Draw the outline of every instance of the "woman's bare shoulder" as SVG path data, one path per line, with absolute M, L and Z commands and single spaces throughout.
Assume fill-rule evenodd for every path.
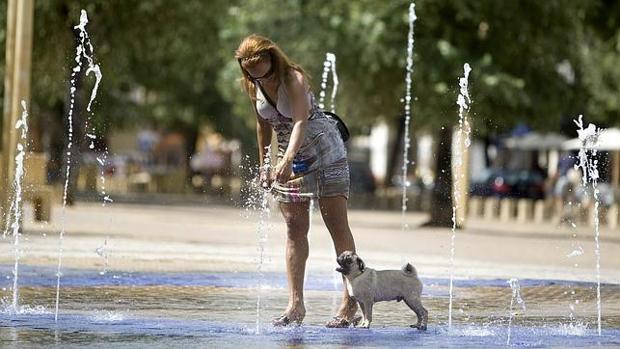
M 295 69 L 291 68 L 290 72 L 289 73 L 290 78 L 288 87 L 292 88 L 297 91 L 303 92 L 307 90 L 308 86 L 306 79 L 303 73 Z

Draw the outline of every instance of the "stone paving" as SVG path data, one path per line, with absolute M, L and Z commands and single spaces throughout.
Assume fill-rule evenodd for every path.
M 254 212 L 227 206 L 203 206 L 114 204 L 103 207 L 99 203 L 81 203 L 66 209 L 63 266 L 69 268 L 104 268 L 106 254 L 110 269 L 128 271 L 255 271 L 257 267 L 257 231 L 258 215 Z M 595 281 L 594 229 L 588 226 L 558 227 L 552 224 L 521 224 L 492 222 L 478 219 L 468 221 L 465 229 L 456 231 L 455 276 L 459 278 L 487 278 L 554 279 L 584 281 Z M 349 216 L 359 253 L 369 266 L 377 268 L 396 268 L 408 261 L 415 264 L 422 276 L 448 277 L 451 229 L 420 227 L 427 217 L 420 213 L 407 213 L 405 220 L 410 228 L 403 230 L 401 212 L 351 210 Z M 21 264 L 55 267 L 58 256 L 58 235 L 61 229 L 62 209 L 54 206 L 52 224 L 32 222 L 31 210 L 27 208 L 22 243 Z M 335 254 L 328 234 L 319 213 L 314 212 L 310 234 L 309 272 L 332 272 L 335 264 Z M 601 228 L 601 281 L 620 284 L 620 231 Z M 285 228 L 278 211 L 274 209 L 269 220 L 268 236 L 265 245 L 265 262 L 261 270 L 283 272 Z M 9 238 L 0 245 L 0 264 L 11 264 L 13 260 L 13 247 Z

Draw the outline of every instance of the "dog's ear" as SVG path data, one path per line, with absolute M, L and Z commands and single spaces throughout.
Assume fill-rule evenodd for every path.
M 365 264 L 362 259 L 358 257 L 357 260 L 358 266 L 358 270 L 359 268 L 360 272 L 363 272 L 365 268 Z

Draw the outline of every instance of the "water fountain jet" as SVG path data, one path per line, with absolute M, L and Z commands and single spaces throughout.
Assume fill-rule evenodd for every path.
M 24 160 L 26 155 L 25 151 L 27 144 L 28 122 L 27 124 L 28 114 L 26 107 L 26 102 L 21 100 L 22 112 L 21 118 L 16 121 L 15 128 L 20 130 L 20 140 L 17 144 L 17 153 L 15 157 L 15 173 L 13 185 L 13 196 L 7 218 L 7 228 L 2 235 L 4 239 L 10 230 L 13 238 L 14 258 L 12 296 L 12 310 L 16 315 L 19 311 L 19 290 L 18 286 L 19 272 L 20 251 L 19 247 L 20 241 L 20 233 L 23 210 L 22 207 L 22 199 L 23 191 L 22 184 L 25 171 L 24 168 Z
M 578 128 L 578 134 L 581 145 L 578 155 L 579 162 L 574 168 L 581 170 L 582 176 L 582 186 L 586 189 L 589 182 L 593 187 L 594 209 L 593 213 L 595 234 L 594 238 L 595 242 L 596 270 L 596 276 L 597 286 L 596 290 L 597 298 L 597 329 L 599 337 L 602 333 L 601 322 L 601 315 L 602 311 L 601 298 L 600 248 L 599 215 L 599 208 L 600 204 L 598 182 L 599 178 L 597 154 L 597 146 L 598 138 L 602 130 L 595 125 L 591 123 L 584 129 L 583 115 L 579 115 L 578 119 L 574 121 Z
M 405 220 L 405 216 L 407 209 L 407 189 L 409 185 L 408 178 L 408 168 L 410 164 L 409 158 L 410 140 L 411 101 L 411 92 L 413 65 L 414 33 L 414 23 L 417 18 L 415 12 L 415 3 L 411 2 L 409 9 L 409 28 L 407 44 L 406 72 L 405 77 L 405 88 L 406 88 L 404 101 L 405 121 L 404 127 L 403 152 L 402 179 L 402 203 L 401 201 L 402 221 L 401 228 L 403 232 L 408 228 Z
M 336 70 L 336 58 L 335 54 L 327 52 L 325 60 L 323 64 L 324 69 L 322 74 L 322 78 L 321 89 L 319 96 L 319 106 L 323 111 L 325 108 L 325 100 L 328 84 L 328 79 L 330 71 L 332 76 L 332 89 L 330 103 L 330 111 L 334 114 L 336 110 L 335 105 L 335 100 L 338 89 L 339 82 Z
M 257 244 L 258 259 L 257 264 L 258 282 L 258 286 L 256 308 L 256 334 L 261 334 L 261 321 L 260 323 L 262 292 L 262 286 L 264 282 L 264 274 L 262 268 L 263 268 L 265 253 L 265 246 L 270 228 L 269 221 L 271 215 L 269 203 L 270 192 L 270 188 L 263 187 L 263 183 L 258 182 L 253 191 L 254 193 L 249 200 L 257 200 L 256 205 L 259 212 L 257 227 Z M 267 146 L 265 150 L 263 161 L 262 171 L 269 175 L 271 168 L 271 146 Z
M 507 337 L 506 345 L 508 346 L 510 345 L 512 326 L 512 322 L 515 314 L 513 312 L 514 305 L 515 301 L 518 305 L 520 305 L 523 311 L 527 310 L 526 309 L 525 303 L 521 296 L 519 280 L 515 278 L 512 278 L 506 282 L 509 284 L 512 291 L 512 294 L 509 311 L 509 317 Z
M 102 77 L 99 65 L 95 64 L 93 58 L 94 50 L 87 32 L 86 27 L 88 20 L 87 12 L 81 9 L 80 19 L 80 23 L 73 28 L 79 30 L 79 42 L 76 46 L 76 51 L 74 59 L 76 63 L 72 69 L 70 80 L 70 107 L 67 115 L 68 129 L 68 138 L 66 156 L 66 162 L 65 179 L 63 188 L 61 220 L 61 230 L 59 234 L 57 276 L 56 292 L 55 313 L 54 320 L 58 322 L 58 317 L 60 294 L 60 282 L 62 275 L 62 264 L 63 240 L 65 232 L 66 220 L 66 211 L 69 183 L 71 171 L 72 151 L 74 139 L 73 130 L 74 124 L 73 117 L 75 110 L 75 104 L 76 80 L 83 67 L 83 62 L 85 59 L 88 65 L 86 72 L 87 77 L 92 73 L 95 75 L 96 81 L 92 90 L 89 103 L 86 110 L 90 112 L 92 103 L 95 99 L 101 77 Z
M 448 323 L 450 329 L 452 327 L 453 287 L 454 267 L 455 245 L 457 223 L 457 214 L 458 204 L 460 200 L 460 181 L 466 176 L 463 170 L 464 164 L 461 143 L 463 142 L 466 149 L 470 146 L 470 135 L 471 131 L 467 117 L 470 107 L 471 101 L 468 90 L 468 80 L 471 69 L 470 64 L 464 63 L 464 76 L 459 79 L 460 92 L 457 99 L 457 104 L 459 107 L 459 129 L 455 137 L 456 151 L 453 151 L 455 157 L 454 162 L 455 172 L 453 189 L 453 200 L 454 202 L 452 216 L 452 230 L 450 250 L 450 270 L 449 293 L 449 312 Z

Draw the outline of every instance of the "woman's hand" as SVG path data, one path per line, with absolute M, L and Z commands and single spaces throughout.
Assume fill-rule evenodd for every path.
M 286 156 L 275 166 L 274 172 L 275 180 L 280 183 L 285 183 L 290 179 L 292 172 L 292 160 Z

